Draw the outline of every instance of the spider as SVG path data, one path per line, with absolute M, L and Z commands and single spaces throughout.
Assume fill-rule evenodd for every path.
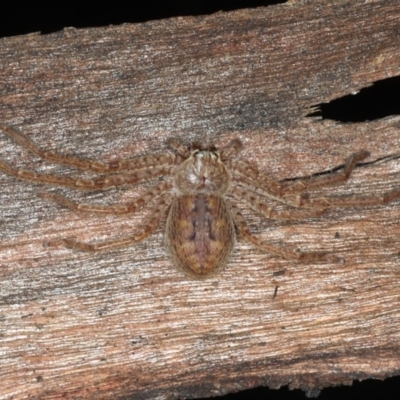
M 61 195 L 46 192 L 37 194 L 42 198 L 48 199 L 72 210 L 97 214 L 133 214 L 150 201 L 155 200 L 153 210 L 146 223 L 130 236 L 92 244 L 78 241 L 71 238 L 60 239 L 51 243 L 85 251 L 105 251 L 128 246 L 142 241 L 152 234 L 168 212 L 166 224 L 166 242 L 172 262 L 191 277 L 198 279 L 208 278 L 226 266 L 234 247 L 236 232 L 243 239 L 250 242 L 263 251 L 285 259 L 311 263 L 320 261 L 337 262 L 341 258 L 326 252 L 300 252 L 268 243 L 251 233 L 244 217 L 235 202 L 240 201 L 247 203 L 253 210 L 270 219 L 289 220 L 308 218 L 320 216 L 328 209 L 336 207 L 358 207 L 385 204 L 400 197 L 400 189 L 389 192 L 382 196 L 368 197 L 328 197 L 310 198 L 306 192 L 311 189 L 343 183 L 348 179 L 357 164 L 369 156 L 367 151 L 357 152 L 348 158 L 343 168 L 327 174 L 303 178 L 293 182 L 279 182 L 259 172 L 257 167 L 236 158 L 242 147 L 241 141 L 235 139 L 226 147 L 220 150 L 195 144 L 188 148 L 173 138 L 167 141 L 172 152 L 147 155 L 135 158 L 107 163 L 44 151 L 25 135 L 12 127 L 0 124 L 0 129 L 32 153 L 49 162 L 75 167 L 84 171 L 100 173 L 104 175 L 93 179 L 78 179 L 50 174 L 37 173 L 29 170 L 17 169 L 0 160 L 0 170 L 18 179 L 81 190 L 105 190 L 137 183 L 144 180 L 159 180 L 150 189 L 133 201 L 120 205 L 103 206 L 77 203 Z M 273 209 L 265 202 L 269 198 L 289 207 L 284 210 Z

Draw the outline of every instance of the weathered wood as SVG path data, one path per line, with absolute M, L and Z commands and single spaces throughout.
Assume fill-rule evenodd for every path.
M 36 192 L 48 189 L 0 174 L 0 219 L 1 329 L 0 344 L 1 398 L 118 398 L 130 395 L 137 399 L 165 399 L 213 396 L 259 385 L 317 390 L 328 385 L 350 384 L 353 379 L 384 378 L 400 371 L 400 253 L 399 201 L 386 206 L 332 211 L 320 218 L 294 222 L 271 222 L 245 210 L 253 231 L 269 241 L 305 250 L 326 250 L 343 257 L 345 263 L 307 265 L 275 259 L 240 241 L 226 269 L 212 279 L 200 282 L 189 279 L 171 265 L 164 248 L 162 227 L 148 241 L 127 249 L 99 254 L 44 248 L 41 243 L 52 238 L 75 236 L 83 241 L 127 234 L 140 224 L 147 210 L 127 219 L 76 214 L 37 197 Z M 371 158 L 357 169 L 349 184 L 320 191 L 323 195 L 358 193 L 364 195 L 381 193 L 400 186 L 400 117 L 349 125 L 306 118 L 310 106 L 357 91 L 377 80 L 400 74 L 400 6 L 397 0 L 368 1 L 300 1 L 282 5 L 194 18 L 178 18 L 142 24 L 83 30 L 68 29 L 45 37 L 36 34 L 0 40 L 0 120 L 27 133 L 44 148 L 104 161 L 165 150 L 165 138 L 178 137 L 188 144 L 195 140 L 223 145 L 236 136 L 246 144 L 242 156 L 279 180 L 331 169 L 360 148 L 372 151 Z M 15 165 L 40 171 L 76 174 L 74 170 L 42 163 L 1 134 L 1 158 Z M 56 189 L 74 199 L 104 204 L 126 200 L 136 194 L 136 189 L 90 194 Z

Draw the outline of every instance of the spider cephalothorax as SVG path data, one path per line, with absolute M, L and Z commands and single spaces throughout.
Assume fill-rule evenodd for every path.
M 220 155 L 216 150 L 193 150 L 187 159 L 177 166 L 173 176 L 173 185 L 177 195 L 193 195 L 202 193 L 207 194 L 213 194 L 223 196 L 229 190 L 231 178 L 228 169 L 221 160 Z

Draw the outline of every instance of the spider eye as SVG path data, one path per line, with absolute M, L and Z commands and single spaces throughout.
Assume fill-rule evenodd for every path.
M 205 157 L 208 152 L 204 150 L 200 149 L 193 151 L 193 156 L 197 158 L 201 158 Z

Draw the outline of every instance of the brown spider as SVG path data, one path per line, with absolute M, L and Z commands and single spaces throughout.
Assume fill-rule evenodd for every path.
M 174 153 L 163 153 L 107 163 L 56 154 L 42 150 L 25 135 L 10 127 L 0 124 L 0 129 L 6 133 L 24 147 L 44 160 L 106 175 L 93 179 L 74 179 L 62 176 L 37 173 L 28 170 L 16 169 L 0 160 L 0 169 L 10 175 L 27 181 L 69 187 L 81 190 L 105 190 L 156 178 L 165 177 L 136 200 L 122 205 L 106 206 L 79 204 L 59 195 L 51 193 L 39 193 L 40 197 L 52 200 L 72 210 L 96 213 L 127 214 L 135 212 L 153 199 L 157 200 L 152 213 L 146 224 L 131 236 L 93 244 L 80 242 L 70 238 L 57 240 L 51 243 L 88 251 L 103 251 L 128 246 L 146 239 L 157 227 L 169 208 L 166 226 L 166 240 L 172 262 L 194 278 L 202 279 L 211 276 L 226 265 L 235 244 L 235 228 L 241 237 L 264 251 L 286 259 L 311 262 L 324 261 L 336 262 L 340 258 L 325 252 L 298 252 L 264 242 L 251 233 L 243 216 L 231 199 L 245 202 L 255 211 L 270 219 L 286 220 L 299 219 L 318 216 L 333 207 L 358 207 L 385 204 L 400 196 L 400 190 L 389 192 L 383 196 L 369 197 L 335 197 L 310 199 L 304 191 L 327 185 L 334 185 L 347 180 L 357 163 L 369 156 L 367 150 L 352 154 L 341 171 L 298 180 L 294 183 L 280 183 L 262 174 L 253 166 L 246 162 L 234 159 L 242 146 L 240 140 L 234 140 L 225 148 L 218 152 L 215 148 L 204 148 L 197 144 L 188 149 L 175 140 L 168 140 Z M 291 209 L 279 211 L 269 207 L 264 200 L 270 198 L 291 207 Z

